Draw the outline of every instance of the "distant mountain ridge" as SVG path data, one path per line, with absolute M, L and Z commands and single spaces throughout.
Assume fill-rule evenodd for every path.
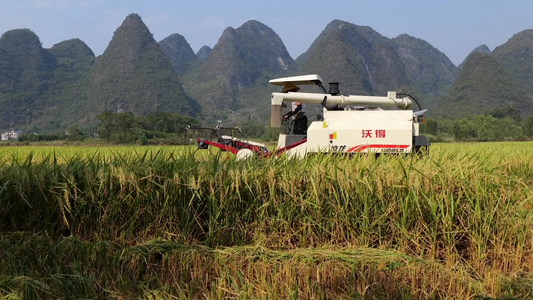
M 296 61 L 301 73 L 314 73 L 319 72 L 325 78 L 330 78 L 334 81 L 340 81 L 342 92 L 353 94 L 384 95 L 387 91 L 398 90 L 414 93 L 422 97 L 426 106 L 431 105 L 448 90 L 455 79 L 457 69 L 445 55 L 424 41 L 404 34 L 392 39 L 384 37 L 368 26 L 358 26 L 339 20 L 333 20 L 310 47 L 308 51 L 300 56 Z
M 399 56 L 395 51 L 393 43 L 369 27 L 358 26 L 339 20 L 333 20 L 313 43 L 307 52 L 302 55 L 296 60 L 300 73 L 319 73 L 325 80 L 341 82 L 341 92 L 352 94 L 365 94 L 369 95 L 382 94 L 401 86 L 407 85 L 409 82 Z
M 42 100 L 45 96 L 46 92 L 52 83 L 53 71 L 56 64 L 56 58 L 47 51 L 42 48 L 39 38 L 33 32 L 28 29 L 16 29 L 4 33 L 0 39 L 0 101 L 2 108 L 0 111 L 0 127 L 4 128 L 33 122 L 43 105 Z
M 446 55 L 435 48 L 425 41 L 405 34 L 403 34 L 393 39 L 396 49 L 406 69 L 406 73 L 410 83 L 414 88 L 417 94 L 427 98 L 426 104 L 432 104 L 446 94 L 455 80 L 457 75 L 457 67 L 450 61 Z
M 511 107 L 523 112 L 523 118 L 533 107 L 531 100 L 521 88 L 511 78 L 498 63 L 496 59 L 489 53 L 477 51 L 470 54 L 464 64 L 452 89 L 435 107 L 436 113 L 442 117 L 451 118 L 459 118 L 486 113 L 498 108 Z
M 212 50 L 211 48 L 207 46 L 204 46 L 199 49 L 199 50 L 196 54 L 196 55 L 199 60 L 199 61 L 203 63 L 203 62 L 207 61 L 208 58 Z
M 517 33 L 501 46 L 495 48 L 492 53 L 498 62 L 502 67 L 519 85 L 524 91 L 533 96 L 533 30 L 524 30 L 524 31 Z
M 182 35 L 178 34 L 173 34 L 159 42 L 159 44 L 164 53 L 168 56 L 173 66 L 175 71 L 180 75 L 186 74 L 194 65 L 200 58 L 196 56 L 192 49 L 186 40 Z
M 278 74 L 288 70 L 292 66 L 293 61 L 280 38 L 273 30 L 261 23 L 256 21 L 248 21 L 240 27 L 236 29 L 229 27 L 223 33 L 217 44 L 210 53 L 205 65 L 205 73 L 206 77 L 210 77 L 221 78 L 228 89 L 231 90 L 252 85 L 266 74 Z
M 104 53 L 96 59 L 88 46 L 77 38 L 56 44 L 49 50 L 43 49 L 37 36 L 28 29 L 15 30 L 5 33 L 0 40 L 0 103 L 6 107 L 0 114 L 0 128 L 32 128 L 32 130 L 62 130 L 74 124 L 89 126 L 96 123 L 95 115 L 104 111 L 131 111 L 140 115 L 158 111 L 169 111 L 189 115 L 197 115 L 201 109 L 198 103 L 186 95 L 168 57 L 162 50 L 138 15 L 134 14 L 128 16 L 117 30 Z
M 226 28 L 215 47 L 210 51 L 205 62 L 198 64 L 189 74 L 180 77 L 188 93 L 202 105 L 204 117 L 213 121 L 218 120 L 224 120 L 228 122 L 235 122 L 243 118 L 260 118 L 264 119 L 266 112 L 258 113 L 258 111 L 265 111 L 269 104 L 261 93 L 265 92 L 267 96 L 269 92 L 264 90 L 271 78 L 288 74 L 294 63 L 280 38 L 272 29 L 257 21 L 249 21 L 235 29 L 231 27 Z M 261 92 L 255 90 L 258 85 Z
M 184 37 L 175 33 L 157 43 L 139 15 L 130 14 L 116 31 L 104 53 L 97 57 L 83 41 L 76 39 L 61 42 L 48 49 L 43 49 L 37 36 L 29 28 L 7 31 L 0 39 L 0 103 L 4 108 L 0 113 L 0 129 L 25 128 L 33 131 L 46 130 L 61 130 L 71 125 L 94 126 L 96 114 L 103 111 L 130 111 L 140 115 L 158 111 L 167 111 L 201 118 L 207 123 L 237 124 L 244 121 L 265 122 L 270 112 L 269 94 L 278 89 L 267 84 L 269 79 L 286 76 L 315 73 L 321 75 L 326 82 L 340 81 L 341 93 L 352 94 L 382 95 L 391 90 L 414 93 L 425 108 L 430 107 L 429 115 L 448 117 L 467 116 L 503 105 L 511 105 L 522 111 L 524 116 L 532 114 L 531 96 L 533 92 L 533 30 L 526 30 L 515 35 L 507 42 L 491 51 L 483 45 L 475 49 L 465 61 L 460 71 L 444 54 L 423 40 L 404 34 L 391 39 L 383 36 L 368 26 L 359 26 L 340 20 L 333 20 L 301 56 L 293 60 L 279 36 L 266 25 L 254 20 L 246 22 L 237 28 L 227 27 L 213 49 L 205 45 L 195 54 Z M 482 102 L 471 95 L 485 95 Z M 461 113 L 450 113 L 450 106 Z
M 163 51 L 139 16 L 135 14 L 130 14 L 116 31 L 109 45 L 102 55 L 96 58 L 95 67 L 90 71 L 88 82 L 90 92 L 89 103 L 91 107 L 100 107 L 104 110 L 129 111 L 142 115 L 158 111 L 170 111 L 182 114 L 193 115 L 199 111 L 200 107 L 196 102 L 186 95 L 168 57 Z
M 83 105 L 86 99 L 85 84 L 86 76 L 93 67 L 95 62 L 95 56 L 91 49 L 82 41 L 78 39 L 71 39 L 54 45 L 49 51 L 56 59 L 56 65 L 53 72 L 52 83 L 46 93 L 47 104 L 40 110 L 40 118 L 34 122 L 36 126 L 45 127 L 49 130 L 59 130 L 77 122 L 80 118 L 79 107 Z

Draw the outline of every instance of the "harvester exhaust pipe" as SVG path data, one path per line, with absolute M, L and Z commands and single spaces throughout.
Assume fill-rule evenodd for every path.
M 336 96 L 340 94 L 339 84 L 341 83 L 337 82 L 331 82 L 327 84 L 329 84 L 329 88 L 328 93 L 333 96 Z M 323 106 L 325 105 L 325 107 L 329 110 L 340 110 L 340 108 L 338 104 L 330 104 L 324 103 Z
M 337 82 L 330 82 L 329 85 L 329 89 L 328 93 L 332 95 L 339 95 L 340 93 L 339 84 L 341 83 Z

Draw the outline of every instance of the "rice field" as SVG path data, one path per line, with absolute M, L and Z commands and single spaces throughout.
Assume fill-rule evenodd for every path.
M 461 143 L 432 145 L 429 156 L 316 156 L 294 161 L 287 158 L 235 161 L 226 153 L 195 153 L 193 147 L 0 147 L 0 296 L 9 299 L 57 298 L 240 299 L 533 299 L 533 142 L 511 143 Z

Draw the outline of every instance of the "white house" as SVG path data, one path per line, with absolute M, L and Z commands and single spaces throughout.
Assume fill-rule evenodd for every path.
M 1 133 L 1 139 L 2 141 L 13 140 L 17 140 L 21 131 L 19 130 L 12 130 L 7 132 Z

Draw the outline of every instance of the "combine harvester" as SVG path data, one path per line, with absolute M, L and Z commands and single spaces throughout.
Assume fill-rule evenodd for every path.
M 269 80 L 270 84 L 281 87 L 285 89 L 292 86 L 317 85 L 323 93 L 285 92 L 271 93 L 271 127 L 281 128 L 282 110 L 286 102 L 300 102 L 310 104 L 318 104 L 322 106 L 322 116 L 316 121 L 311 122 L 306 135 L 297 135 L 290 133 L 281 133 L 278 140 L 278 145 L 276 151 L 269 151 L 264 145 L 229 136 L 219 134 L 216 142 L 203 139 L 197 139 L 199 149 L 206 149 L 209 145 L 234 153 L 238 159 L 254 156 L 261 157 L 276 156 L 284 153 L 290 157 L 303 157 L 309 154 L 324 153 L 342 153 L 346 154 L 357 153 L 391 153 L 395 154 L 427 151 L 430 144 L 427 138 L 419 133 L 419 123 L 424 121 L 423 116 L 427 110 L 414 111 L 409 109 L 413 100 L 420 106 L 416 100 L 408 94 L 399 94 L 390 91 L 386 97 L 374 96 L 344 95 L 339 93 L 338 83 L 330 83 L 329 92 L 324 88 L 321 77 L 317 75 L 306 75 Z M 383 110 L 382 106 L 396 107 L 400 109 Z M 215 127 L 213 134 L 217 131 Z

